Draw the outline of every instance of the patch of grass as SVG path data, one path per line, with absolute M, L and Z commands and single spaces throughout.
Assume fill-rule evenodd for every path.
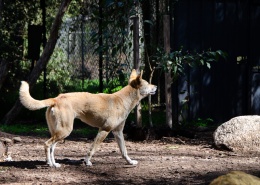
M 36 124 L 36 125 L 26 123 L 28 124 L 22 124 L 4 125 L 0 125 L 0 131 L 12 134 L 19 135 L 28 135 L 44 137 L 49 137 L 50 135 L 49 133 L 48 126 L 44 124 Z M 77 125 L 74 129 L 71 134 L 71 136 L 80 137 L 84 137 L 95 136 L 97 133 L 98 129 L 90 127 L 85 124 L 79 124 L 77 123 Z M 78 122 L 79 121 L 74 121 L 76 122 Z
M 88 127 L 82 128 L 75 128 L 70 135 L 70 136 L 75 137 L 91 137 L 91 138 L 95 137 L 98 131 L 98 129 L 96 128 L 91 128 L 87 126 Z
M 205 128 L 212 127 L 214 120 L 210 118 L 202 119 L 203 118 L 199 118 L 195 120 L 192 120 L 194 121 L 184 123 L 183 126 L 188 128 L 192 128 L 196 127 L 194 128 L 200 127 Z
M 166 118 L 166 116 L 165 112 L 161 111 L 153 111 L 152 114 L 152 120 L 153 126 L 165 126 Z M 142 110 L 142 125 L 145 126 L 149 127 L 149 112 L 146 110 Z M 135 121 L 135 115 L 133 110 L 129 115 L 127 119 L 127 122 Z
M 18 135 L 33 135 L 44 136 L 48 136 L 49 134 L 49 132 L 47 126 L 39 125 L 40 124 L 35 125 L 21 124 L 15 124 L 11 125 L 0 125 L 0 130 L 3 132 L 5 132 Z
M 199 127 L 209 127 L 211 123 L 212 124 L 213 123 L 213 119 L 210 118 L 204 119 L 199 118 L 193 122 L 194 126 Z

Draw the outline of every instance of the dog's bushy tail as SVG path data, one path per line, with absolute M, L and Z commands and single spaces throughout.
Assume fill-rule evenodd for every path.
M 31 97 L 29 90 L 29 84 L 27 82 L 23 81 L 22 80 L 19 93 L 21 102 L 27 109 L 32 110 L 37 110 L 42 108 L 47 107 L 54 105 L 55 105 L 55 103 L 54 99 L 50 98 L 51 99 L 41 100 L 37 100 Z

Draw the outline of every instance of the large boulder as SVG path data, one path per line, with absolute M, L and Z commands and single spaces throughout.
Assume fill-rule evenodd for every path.
M 224 147 L 232 151 L 245 151 L 243 152 L 250 151 L 259 151 L 260 141 L 260 116 L 252 115 L 254 116 L 241 116 L 233 118 L 230 120 L 224 123 L 217 128 L 213 135 L 215 145 L 218 147 Z
M 239 171 L 233 171 L 225 175 L 220 176 L 212 181 L 210 184 L 211 185 L 259 185 L 260 183 L 260 179 L 258 177 Z

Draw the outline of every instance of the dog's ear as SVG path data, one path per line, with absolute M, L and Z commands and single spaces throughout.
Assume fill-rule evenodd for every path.
M 137 75 L 137 73 L 135 69 L 133 69 L 130 75 L 130 80 L 133 79 L 135 79 Z
M 143 70 L 141 70 L 140 76 L 140 80 L 141 78 L 142 80 Z
M 132 87 L 137 89 L 138 88 L 140 87 L 142 77 L 143 71 L 140 71 L 142 72 L 138 75 L 137 76 L 136 70 L 133 70 L 131 75 L 130 78 L 129 83 Z
M 130 85 L 131 81 L 135 80 L 137 76 L 137 73 L 135 69 L 133 69 L 130 75 L 129 82 Z

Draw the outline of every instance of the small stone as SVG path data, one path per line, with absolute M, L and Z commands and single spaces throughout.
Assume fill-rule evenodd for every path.
M 22 141 L 23 140 L 19 137 L 14 137 L 13 140 L 14 143 L 17 143 Z

